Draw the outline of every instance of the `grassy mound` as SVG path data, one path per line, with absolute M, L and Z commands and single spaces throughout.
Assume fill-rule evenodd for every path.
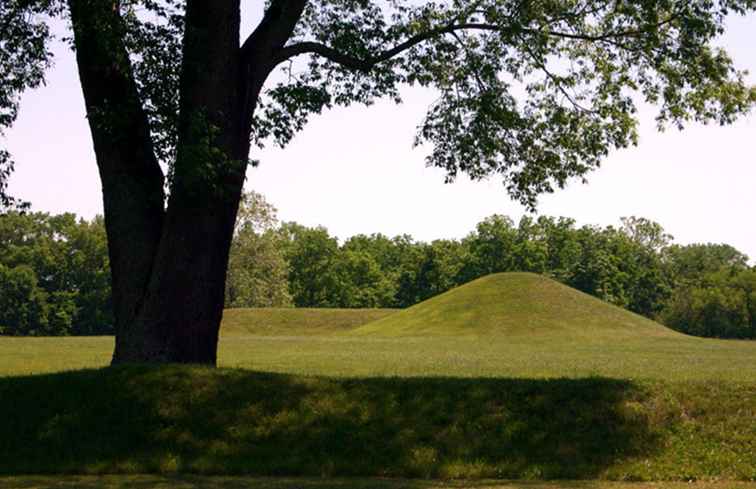
M 240 308 L 224 310 L 221 335 L 226 336 L 246 335 L 285 336 L 329 335 L 347 331 L 368 323 L 388 316 L 397 311 L 392 309 L 340 309 L 318 308 Z
M 242 370 L 167 366 L 158 368 L 126 367 L 0 379 L 0 461 L 0 474 L 67 473 L 181 473 L 332 476 L 378 476 L 480 478 L 670 480 L 718 478 L 747 480 L 756 478 L 755 385 L 714 382 L 674 384 L 601 378 L 565 379 L 398 378 L 337 379 L 258 373 Z
M 559 340 L 576 339 L 589 341 L 635 337 L 684 337 L 655 322 L 607 303 L 543 276 L 527 273 L 501 273 L 480 278 L 416 305 L 356 329 L 352 334 L 387 336 L 458 336 L 552 337 Z

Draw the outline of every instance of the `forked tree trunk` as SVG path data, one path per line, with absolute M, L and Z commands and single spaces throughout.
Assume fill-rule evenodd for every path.
M 143 294 L 143 302 L 135 319 L 118 337 L 113 362 L 171 362 L 215 364 L 219 329 L 224 304 L 224 286 L 231 239 L 249 151 L 249 137 L 242 98 L 246 81 L 241 78 L 239 47 L 239 0 L 215 0 L 211 2 L 190 2 L 187 7 L 180 92 L 180 117 L 177 156 L 170 196 L 158 248 L 155 253 L 149 282 Z
M 239 38 L 239 0 L 187 1 L 180 93 L 180 114 L 178 147 L 168 207 L 164 204 L 163 177 L 152 147 L 147 117 L 141 105 L 124 41 L 119 0 L 69 0 L 78 67 L 103 188 L 104 209 L 110 254 L 117 339 L 112 363 L 161 363 L 170 362 L 216 364 L 218 334 L 224 304 L 224 285 L 234 223 L 247 167 L 252 115 L 263 83 L 274 66 L 272 53 L 287 42 L 306 0 L 273 0 L 261 24 L 242 48 Z

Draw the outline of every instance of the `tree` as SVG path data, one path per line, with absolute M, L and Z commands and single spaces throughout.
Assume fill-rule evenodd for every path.
M 509 194 L 532 207 L 538 194 L 564 185 L 569 178 L 586 176 L 610 150 L 636 142 L 635 93 L 660 106 L 659 124 L 681 125 L 690 120 L 729 122 L 754 105 L 756 90 L 747 87 L 726 53 L 712 46 L 727 14 L 756 8 L 753 0 L 559 1 L 469 0 L 432 2 L 341 0 L 272 0 L 264 4 L 263 18 L 247 39 L 240 40 L 240 0 L 6 0 L 0 3 L 0 64 L 0 125 L 12 122 L 20 92 L 41 82 L 49 57 L 44 42 L 50 38 L 45 15 L 64 15 L 69 21 L 102 187 L 112 277 L 116 340 L 113 362 L 215 362 L 229 252 L 251 144 L 272 139 L 283 146 L 303 127 L 310 115 L 334 105 L 369 104 L 382 95 L 400 100 L 399 87 L 404 83 L 435 87 L 441 94 L 419 127 L 418 142 L 432 143 L 428 164 L 445 169 L 450 181 L 461 171 L 475 178 L 501 174 Z M 167 180 L 159 164 L 168 164 Z M 285 77 L 270 76 L 281 69 Z
M 339 282 L 336 265 L 338 261 L 339 249 L 337 240 L 329 235 L 328 231 L 324 227 L 310 228 L 293 223 L 284 223 L 281 230 L 284 240 L 284 255 L 290 265 L 289 272 L 289 287 L 294 303 L 298 307 L 338 307 L 339 301 Z
M 545 273 L 547 270 L 549 249 L 541 225 L 528 216 L 523 216 L 518 224 L 516 241 L 514 250 L 515 270 L 537 273 Z
M 640 219 L 649 230 L 653 230 L 651 234 L 629 232 L 627 227 L 623 227 L 617 237 L 621 267 L 625 277 L 625 286 L 627 301 L 625 307 L 632 311 L 650 318 L 656 318 L 671 294 L 673 282 L 669 276 L 669 272 L 662 259 L 662 253 L 672 237 L 663 233 L 663 228 L 658 224 L 644 219 Z M 627 224 L 629 220 L 624 218 L 623 223 Z
M 114 320 L 113 316 L 107 243 L 104 218 L 97 215 L 92 221 L 79 220 L 66 235 L 64 241 L 67 247 L 68 290 L 75 293 L 76 313 L 72 322 L 72 333 L 78 335 L 111 335 L 114 331 Z
M 425 243 L 419 244 L 418 249 L 415 255 L 416 263 L 414 269 L 408 270 L 400 277 L 399 288 L 399 300 L 403 307 L 412 305 L 444 292 L 460 284 L 468 278 L 462 272 L 465 265 L 470 262 L 465 245 L 457 241 L 451 240 L 435 240 L 429 244 Z
M 562 278 L 564 282 L 580 290 L 612 303 L 648 317 L 653 317 L 659 312 L 670 293 L 671 281 L 668 276 L 668 271 L 663 262 L 656 241 L 646 238 L 644 234 L 631 232 L 627 226 L 631 219 L 623 219 L 624 226 L 620 229 L 611 226 L 604 228 L 585 226 L 577 230 L 575 237 L 579 251 L 578 255 L 568 254 L 576 259 L 575 263 L 569 266 L 569 273 Z M 638 219 L 649 229 L 657 230 L 661 236 L 664 230 L 657 224 L 644 219 Z
M 645 218 L 641 218 L 634 216 L 621 218 L 622 225 L 620 230 L 635 243 L 647 249 L 651 252 L 659 253 L 666 249 L 674 238 L 670 235 L 666 233 L 661 225 Z
M 419 270 L 423 245 L 414 241 L 412 237 L 407 234 L 389 238 L 381 234 L 373 234 L 369 236 L 363 235 L 358 235 L 348 238 L 341 249 L 343 253 L 356 253 L 369 255 L 379 267 L 381 274 L 373 273 L 370 285 L 362 284 L 371 288 L 374 297 L 381 298 L 374 307 L 390 308 L 395 307 L 407 307 L 416 303 L 414 289 L 415 279 Z
M 356 251 L 348 249 L 341 249 L 338 255 L 335 272 L 338 279 L 336 293 L 339 298 L 336 306 L 344 308 L 367 308 L 386 307 L 391 304 L 395 293 L 395 285 L 383 271 L 376 260 L 367 251 Z
M 282 242 L 283 238 L 277 229 L 276 209 L 259 193 L 249 192 L 242 197 L 236 223 L 236 229 L 232 243 L 226 280 L 225 307 L 287 307 L 292 305 L 292 299 L 288 289 L 288 265 L 282 250 Z
M 509 217 L 500 215 L 493 215 L 486 218 L 476 226 L 476 231 L 467 237 L 465 241 L 470 250 L 472 256 L 469 268 L 471 270 L 468 279 L 488 274 L 515 270 L 514 248 L 517 237 L 517 231 L 514 226 L 514 222 Z
M 97 217 L 91 221 L 79 220 L 72 214 L 50 215 L 42 213 L 28 213 L 8 212 L 0 217 L 0 264 L 5 266 L 12 272 L 18 269 L 28 269 L 29 273 L 23 272 L 27 285 L 33 281 L 27 278 L 33 277 L 34 288 L 39 288 L 42 292 L 25 296 L 31 302 L 26 307 L 47 311 L 33 316 L 40 322 L 27 324 L 25 328 L 16 330 L 14 334 L 81 335 L 113 334 L 113 326 L 110 279 L 104 223 L 102 217 Z M 1 307 L 15 307 L 21 304 L 5 302 Z M 15 314 L 9 310 L 0 310 L 0 315 Z M 33 306 L 34 300 L 45 307 Z M 22 276 L 15 273 L 16 278 Z
M 0 263 L 0 334 L 15 335 L 28 335 L 43 334 L 47 332 L 49 324 L 49 308 L 47 304 L 47 295 L 45 291 L 38 287 L 36 276 L 31 268 L 27 266 L 18 266 L 10 269 Z
M 756 270 L 722 270 L 706 275 L 697 283 L 687 283 L 677 288 L 662 313 L 661 318 L 666 325 L 685 333 L 698 336 L 728 338 L 745 338 L 756 339 Z
M 728 338 L 756 338 L 756 269 L 749 268 L 747 256 L 729 244 L 709 244 L 673 245 L 662 251 L 670 281 L 674 284 L 674 289 L 660 314 L 661 321 L 673 328 L 692 335 Z
M 725 270 L 746 270 L 748 266 L 748 257 L 738 250 L 727 244 L 700 243 L 688 245 L 673 245 L 664 250 L 664 258 L 669 268 L 673 280 L 679 285 L 701 284 L 707 276 Z
M 574 275 L 581 251 L 573 219 L 561 217 L 557 219 L 552 217 L 540 216 L 537 222 L 543 236 L 548 252 L 548 262 L 547 269 L 549 274 L 559 281 L 566 282 Z

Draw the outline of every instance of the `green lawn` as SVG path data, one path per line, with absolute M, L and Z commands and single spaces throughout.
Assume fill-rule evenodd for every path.
M 403 311 L 386 310 L 282 309 L 233 309 L 225 311 L 219 350 L 219 366 L 289 374 L 352 377 L 395 376 L 502 377 L 537 378 L 602 376 L 611 378 L 674 381 L 720 380 L 756 383 L 756 342 L 702 339 L 679 334 L 651 321 L 544 278 L 529 274 L 501 274 L 486 277 Z M 58 338 L 0 338 L 0 376 L 40 373 L 107 366 L 114 342 L 110 337 Z
M 106 368 L 112 348 L 112 338 L 0 338 L 0 399 L 12 401 L 0 403 L 0 474 L 188 473 L 263 476 L 309 476 L 329 478 L 326 483 L 313 479 L 253 479 L 261 487 L 348 487 L 332 477 L 417 477 L 423 479 L 578 479 L 635 481 L 756 481 L 756 342 L 707 340 L 688 337 L 548 280 L 528 274 L 507 274 L 484 278 L 404 311 L 272 310 L 227 310 L 220 345 L 220 369 L 175 366 Z M 438 487 L 438 481 L 348 480 L 349 487 Z M 239 487 L 240 479 L 169 479 L 182 487 Z M 126 487 L 139 476 L 97 480 L 92 487 Z M 557 486 L 526 484 L 521 487 L 623 487 L 593 481 Z M 29 477 L 15 481 L 0 478 L 0 486 L 40 487 Z
M 349 377 L 399 376 L 504 377 L 537 378 L 601 376 L 622 379 L 644 379 L 668 381 L 720 380 L 756 383 L 756 342 L 742 341 L 697 340 L 685 341 L 625 341 L 615 344 L 565 342 L 552 345 L 524 342 L 443 338 L 416 338 L 396 339 L 376 338 L 239 336 L 221 338 L 219 366 L 241 368 L 267 372 Z M 0 377 L 102 367 L 108 365 L 113 346 L 112 338 L 107 337 L 81 338 L 0 338 Z
M 398 310 L 390 309 L 336 309 L 322 308 L 318 309 L 304 308 L 259 308 L 255 309 L 228 309 L 224 311 L 222 334 L 229 336 L 250 335 L 273 336 L 315 336 L 339 334 L 393 314 Z

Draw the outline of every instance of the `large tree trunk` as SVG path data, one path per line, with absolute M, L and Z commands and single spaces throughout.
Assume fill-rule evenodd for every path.
M 102 184 L 104 211 L 108 242 L 112 282 L 116 339 L 115 358 L 119 358 L 124 346 L 133 335 L 132 326 L 143 304 L 144 292 L 149 282 L 162 231 L 164 207 L 163 175 L 153 151 L 146 114 L 141 106 L 123 39 L 123 27 L 116 2 L 103 0 L 70 0 L 69 4 L 73 27 L 77 61 L 96 158 Z
M 247 82 L 241 78 L 239 44 L 239 0 L 215 0 L 211 2 L 189 2 L 187 6 L 180 92 L 181 109 L 176 164 L 166 218 L 144 302 L 127 341 L 123 341 L 113 362 L 173 362 L 215 364 L 218 336 L 224 301 L 224 287 L 229 251 L 237 208 L 243 185 L 249 149 L 248 136 L 240 96 Z
M 239 46 L 240 0 L 187 1 L 181 79 L 177 156 L 168 204 L 164 211 L 163 176 L 152 149 L 147 118 L 140 102 L 123 37 L 119 0 L 69 0 L 78 65 L 103 188 L 116 317 L 116 346 L 112 363 L 164 363 L 169 362 L 215 364 L 230 244 L 248 160 L 252 115 L 265 79 L 274 67 L 273 52 L 285 44 L 302 12 L 306 0 L 273 0 L 260 26 L 243 46 Z

